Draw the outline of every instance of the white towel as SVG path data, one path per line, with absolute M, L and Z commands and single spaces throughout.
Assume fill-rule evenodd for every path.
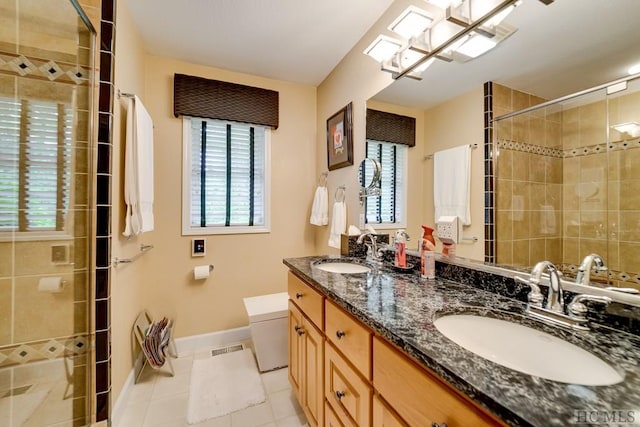
M 154 230 L 153 202 L 154 202 L 153 139 L 153 121 L 139 98 L 135 96 L 129 103 L 127 114 L 125 151 L 124 192 L 125 202 L 127 206 L 126 212 L 124 236 L 128 237 Z
M 436 221 L 440 216 L 458 216 L 464 225 L 471 225 L 470 208 L 470 180 L 471 158 L 471 148 L 469 144 L 437 152 L 434 153 L 434 197 L 435 217 Z
M 340 249 L 341 239 L 341 234 L 345 233 L 347 223 L 346 219 L 347 215 L 346 209 L 346 205 L 344 201 L 335 202 L 333 206 L 331 227 L 330 234 L 328 241 L 328 246 Z
M 318 186 L 315 192 L 311 213 L 310 219 L 310 223 L 314 225 L 323 226 L 328 224 L 328 192 L 326 186 Z

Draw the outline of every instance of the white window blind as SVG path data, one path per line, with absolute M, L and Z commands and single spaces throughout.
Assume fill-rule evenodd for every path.
M 397 144 L 367 140 L 366 157 L 379 160 L 381 167 L 381 196 L 365 198 L 366 223 L 375 224 L 404 224 L 405 218 L 407 145 Z M 371 182 L 373 170 L 367 170 L 364 182 Z
M 184 152 L 189 152 L 188 165 L 189 172 L 188 187 L 189 200 L 182 201 L 188 205 L 189 225 L 182 230 L 186 234 L 250 232 L 262 232 L 268 227 L 267 214 L 267 149 L 268 129 L 262 126 L 199 118 L 184 118 L 188 121 L 189 145 Z
M 0 216 L 0 229 L 20 231 L 63 231 L 69 204 L 70 171 L 71 163 L 72 113 L 69 105 L 49 102 L 0 98 L 0 193 L 1 197 Z

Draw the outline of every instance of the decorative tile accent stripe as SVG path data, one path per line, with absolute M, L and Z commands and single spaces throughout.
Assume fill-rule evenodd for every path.
M 44 360 L 51 360 L 71 355 L 75 356 L 87 353 L 89 345 L 89 339 L 85 334 L 71 337 L 30 342 L 0 348 L 0 368 L 18 365 L 23 365 L 32 362 Z
M 631 149 L 640 148 L 640 138 L 636 138 L 631 140 L 626 140 L 600 144 L 577 148 L 566 149 L 564 150 L 530 144 L 503 139 L 497 141 L 498 149 L 506 149 L 514 151 L 531 153 L 558 158 L 568 158 L 584 156 L 614 151 L 618 151 Z
M 611 281 L 617 281 L 619 282 L 640 285 L 640 273 L 629 273 L 622 271 L 612 270 L 610 269 L 604 272 L 592 272 L 590 277 L 594 277 L 602 279 L 603 281 L 607 279 Z M 579 267 L 578 265 L 568 263 L 564 263 L 560 265 L 561 271 L 567 273 L 577 274 Z
M 58 81 L 76 84 L 88 84 L 89 72 L 80 66 L 73 64 L 60 64 L 52 60 L 28 58 L 23 55 L 15 56 L 3 53 L 0 57 L 0 70 L 14 73 L 23 77 L 29 75 L 46 78 L 51 81 Z
M 500 138 L 497 142 L 499 149 L 506 149 L 514 151 L 530 153 L 542 155 L 552 157 L 560 158 L 564 157 L 562 150 L 549 147 L 544 147 L 537 145 L 518 142 L 513 141 L 504 139 L 500 140 Z

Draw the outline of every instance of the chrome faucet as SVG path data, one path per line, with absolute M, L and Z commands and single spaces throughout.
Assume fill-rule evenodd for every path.
M 586 256 L 583 260 L 578 270 L 576 279 L 576 283 L 582 285 L 590 285 L 590 275 L 592 266 L 596 272 L 600 272 L 608 270 L 602 257 L 595 253 L 593 253 Z
M 612 301 L 611 298 L 584 294 L 579 294 L 575 296 L 565 312 L 565 306 L 562 287 L 560 278 L 560 274 L 554 264 L 549 261 L 540 261 L 533 268 L 528 281 L 516 276 L 514 280 L 527 284 L 531 289 L 528 295 L 527 313 L 531 316 L 538 319 L 558 325 L 568 327 L 579 330 L 588 330 L 587 308 L 582 301 L 589 301 L 608 304 Z M 549 273 L 549 288 L 546 305 L 542 306 L 543 298 L 539 287 L 542 276 L 546 269 Z
M 357 243 L 360 244 L 364 243 L 367 248 L 367 260 L 371 261 L 378 264 L 382 263 L 381 256 L 381 252 L 378 247 L 377 236 L 372 233 L 367 232 L 360 235 L 357 240 Z M 365 242 L 365 237 L 369 237 L 369 242 Z
M 546 305 L 545 308 L 556 312 L 564 312 L 564 306 L 563 291 L 560 280 L 560 276 L 557 269 L 554 264 L 549 261 L 541 261 L 536 264 L 532 270 L 531 275 L 531 280 L 539 286 L 542 275 L 546 269 L 549 274 L 549 287 Z

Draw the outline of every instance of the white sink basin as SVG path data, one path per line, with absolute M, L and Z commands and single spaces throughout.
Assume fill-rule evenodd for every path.
M 434 323 L 438 331 L 457 344 L 478 355 L 493 362 L 526 374 L 564 383 L 594 386 L 615 384 L 623 380 L 622 376 L 604 361 L 581 348 L 547 333 L 505 320 L 467 314 L 441 316 Z
M 325 262 L 316 264 L 315 267 L 326 272 L 346 274 L 350 274 L 365 273 L 370 271 L 371 269 L 365 265 L 354 263 L 339 261 L 335 262 Z

